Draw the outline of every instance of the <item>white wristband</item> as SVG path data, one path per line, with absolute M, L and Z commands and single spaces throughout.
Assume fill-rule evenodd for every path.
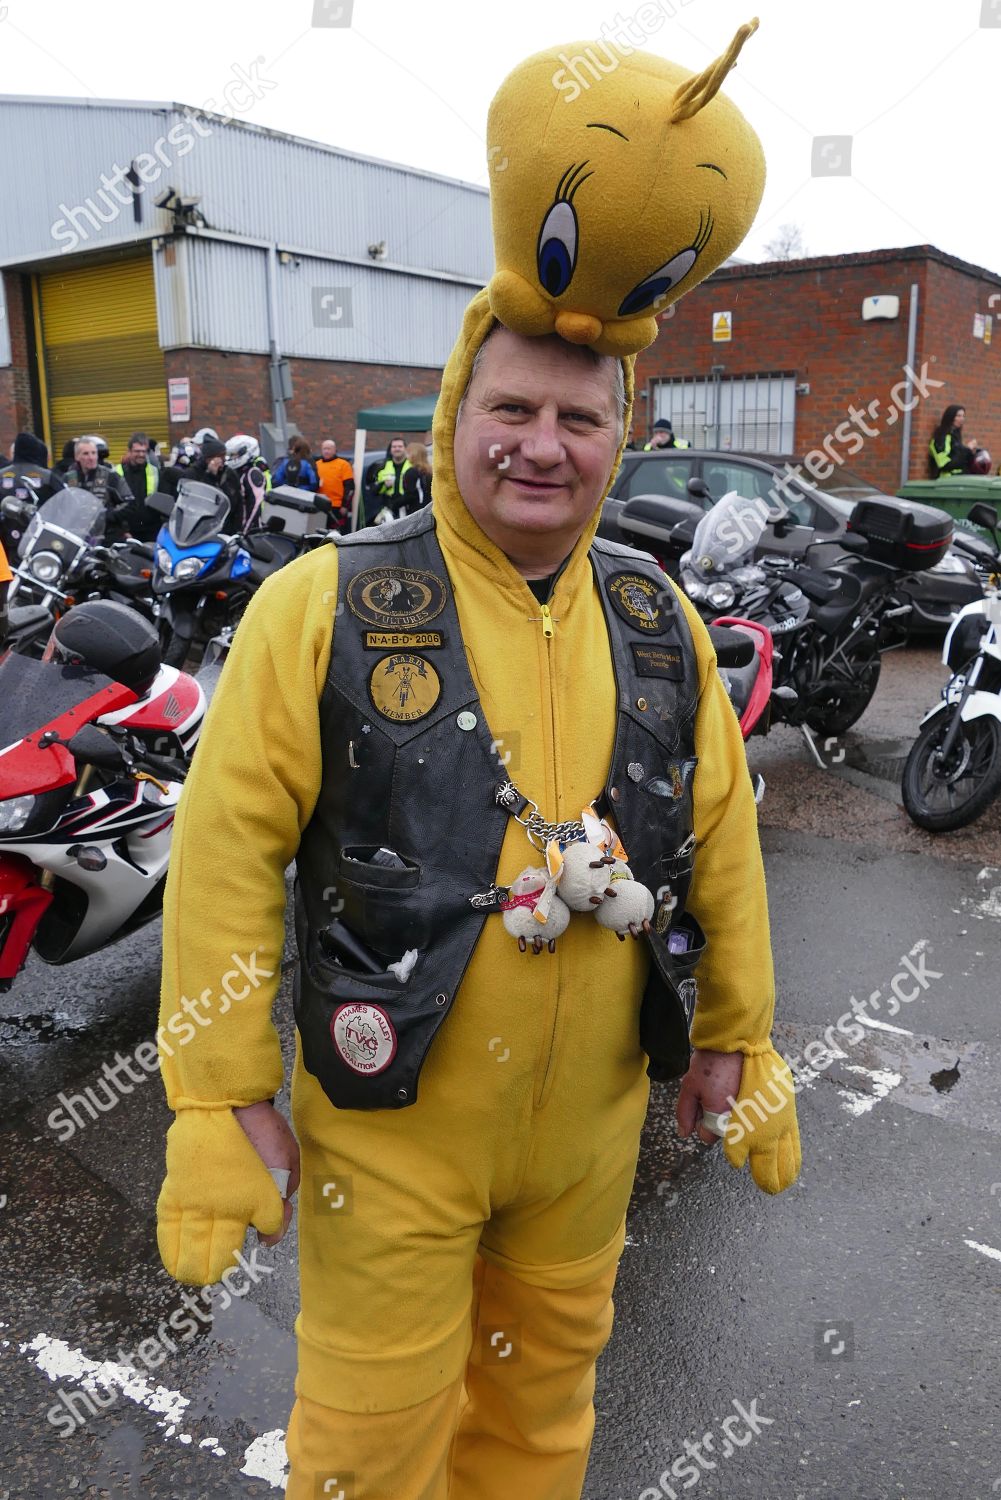
M 268 1169 L 283 1200 L 287 1198 L 288 1186 L 290 1178 L 290 1171 L 286 1169 Z
M 721 1137 L 725 1137 L 727 1127 L 730 1117 L 729 1111 L 719 1113 L 703 1110 L 700 1122 L 704 1129 Z

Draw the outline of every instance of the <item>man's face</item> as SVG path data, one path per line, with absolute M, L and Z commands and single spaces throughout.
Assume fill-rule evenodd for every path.
M 336 455 L 336 444 L 330 440 L 325 440 L 321 445 L 321 456 L 324 461 L 331 461 Z
M 619 443 L 612 362 L 596 364 L 582 352 L 554 338 L 528 338 L 499 327 L 486 344 L 480 365 L 466 392 L 454 443 L 456 478 L 466 506 L 483 531 L 510 556 L 519 556 L 528 538 L 558 537 L 569 552 L 597 507 L 608 482 Z
M 129 463 L 135 466 L 144 465 L 147 457 L 147 445 L 143 443 L 133 443 L 129 445 L 128 456 Z
M 655 448 L 665 447 L 669 445 L 671 434 L 663 429 L 659 429 L 654 432 L 652 439 L 652 443 Z
M 76 450 L 76 462 L 81 470 L 90 471 L 96 468 L 98 460 L 96 444 L 84 444 Z
M 390 445 L 390 456 L 394 463 L 399 463 L 403 461 L 405 457 L 405 447 L 401 439 L 394 439 Z

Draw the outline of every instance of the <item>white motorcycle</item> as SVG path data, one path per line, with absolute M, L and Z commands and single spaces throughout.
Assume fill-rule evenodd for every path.
M 952 672 L 939 704 L 926 715 L 903 769 L 902 792 L 905 810 L 916 824 L 932 832 L 946 832 L 968 825 L 984 812 L 1001 791 L 1001 544 L 998 537 L 998 514 L 994 507 L 979 502 L 971 508 L 968 518 L 993 534 L 995 569 L 984 598 L 966 605 L 955 617 L 944 641 L 943 662 Z

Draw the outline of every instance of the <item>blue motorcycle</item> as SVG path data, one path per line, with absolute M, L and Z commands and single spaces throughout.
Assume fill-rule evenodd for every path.
M 230 535 L 224 532 L 231 505 L 225 493 L 210 484 L 186 479 L 180 483 L 177 499 L 161 494 L 147 497 L 147 506 L 168 516 L 156 539 L 153 590 L 158 603 L 163 663 L 181 667 L 193 652 L 200 654 L 211 639 L 236 627 L 257 587 L 269 576 L 299 553 L 299 539 L 270 530 Z

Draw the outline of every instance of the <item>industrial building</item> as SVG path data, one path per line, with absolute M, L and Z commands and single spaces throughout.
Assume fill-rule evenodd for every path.
M 359 156 L 182 105 L 0 96 L 0 190 L 5 209 L 0 236 L 0 452 L 23 427 L 38 431 L 57 455 L 67 439 L 89 431 L 105 437 L 116 461 L 132 429 L 143 429 L 166 445 L 206 424 L 228 433 L 290 423 L 314 442 L 331 435 L 350 450 L 358 408 L 435 392 L 467 302 L 492 272 L 487 188 Z

